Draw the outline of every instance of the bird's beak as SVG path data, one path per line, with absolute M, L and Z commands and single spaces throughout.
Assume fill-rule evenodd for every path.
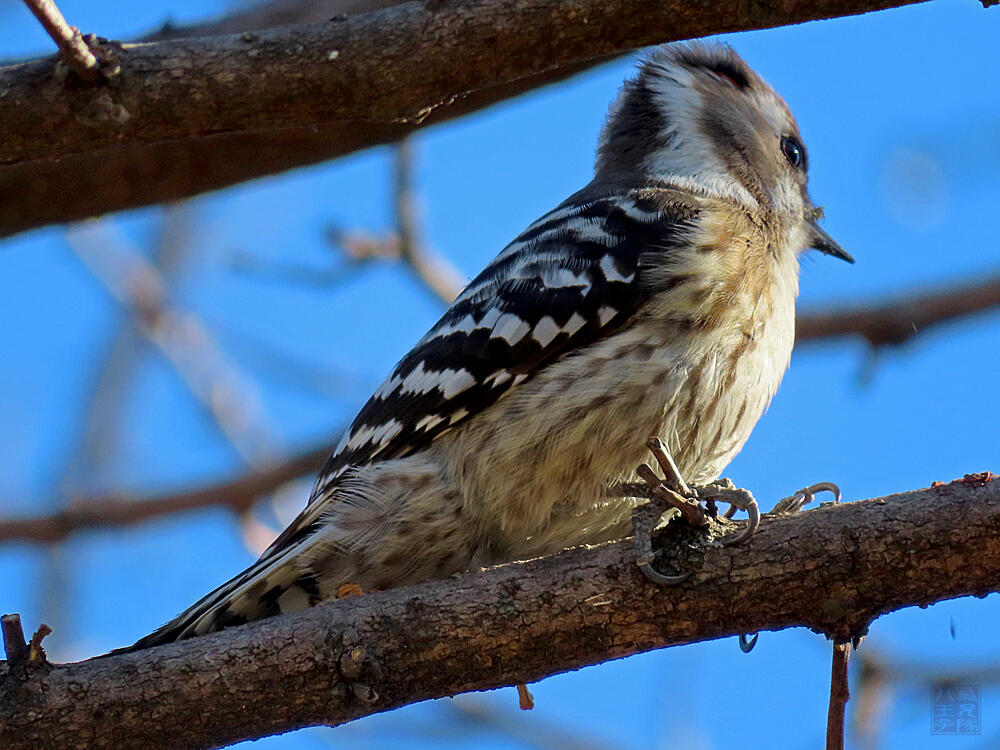
M 855 263 L 854 258 L 848 253 L 824 230 L 818 224 L 819 215 L 809 221 L 810 233 L 810 247 L 818 250 L 823 253 L 843 260 L 850 263 Z

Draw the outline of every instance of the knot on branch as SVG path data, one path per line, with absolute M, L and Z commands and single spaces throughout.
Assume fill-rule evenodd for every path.
M 379 701 L 380 697 L 379 692 L 368 683 L 378 679 L 381 671 L 378 664 L 370 658 L 367 650 L 362 646 L 354 646 L 349 648 L 340 655 L 338 662 L 338 667 L 340 674 L 348 683 L 351 693 L 357 701 L 364 705 L 372 705 Z

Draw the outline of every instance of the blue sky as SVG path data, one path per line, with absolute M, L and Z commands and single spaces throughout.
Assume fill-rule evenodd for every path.
M 1000 9 L 984 10 L 974 1 L 945 0 L 881 13 L 724 37 L 789 101 L 810 151 L 811 193 L 826 209 L 825 228 L 859 260 L 855 266 L 811 256 L 803 264 L 799 310 L 845 304 L 994 273 L 1000 266 L 997 213 L 1000 202 L 1000 89 L 995 80 Z M 379 266 L 332 287 L 298 285 L 241 273 L 231 262 L 235 252 L 326 269 L 334 263 L 322 231 L 329 224 L 377 232 L 390 228 L 390 151 L 379 149 L 198 199 L 182 208 L 200 227 L 173 299 L 202 318 L 243 372 L 276 453 L 331 439 L 396 361 L 434 321 L 442 308 L 402 267 Z M 982 414 L 994 412 L 1000 369 L 1000 312 L 933 331 L 900 349 L 871 354 L 857 341 L 827 343 L 799 350 L 772 406 L 726 474 L 768 503 L 816 480 L 837 481 L 849 499 L 879 496 L 990 468 L 1000 471 L 1000 438 Z M 830 652 L 822 637 L 800 629 L 763 634 L 754 653 L 744 657 L 733 639 L 659 651 L 545 680 L 533 687 L 538 709 L 513 718 L 523 726 L 560 727 L 617 748 L 816 747 L 824 736 Z M 75 442 L 83 407 L 122 312 L 71 251 L 63 230 L 55 227 L 6 240 L 0 248 L 0 321 L 0 512 L 28 514 L 51 508 Z M 422 219 L 428 242 L 471 277 L 520 230 L 589 180 L 595 140 L 608 105 L 634 63 L 622 60 L 565 83 L 419 135 L 415 140 Z M 38 594 L 45 556 L 39 548 L 18 544 L 0 550 L 0 610 L 20 612 L 28 624 L 58 618 L 58 630 L 47 642 L 56 658 L 82 658 L 134 641 L 252 561 L 235 524 L 223 511 L 210 511 L 131 528 L 81 533 L 61 548 L 66 594 L 54 604 Z M 172 370 L 148 348 L 124 399 L 122 430 L 106 465 L 70 480 L 69 486 L 144 492 L 239 474 L 242 461 L 198 410 Z M 892 657 L 949 667 L 1000 662 L 995 625 L 1000 608 L 995 596 L 897 612 L 874 623 L 866 647 Z M 468 729 L 448 701 L 412 707 L 333 730 L 309 730 L 261 742 L 267 748 L 372 747 L 521 747 L 509 734 Z M 903 692 L 887 718 L 883 748 L 993 747 L 1000 736 L 1000 690 L 984 685 L 982 738 L 931 737 L 929 694 Z M 181 22 L 225 9 L 221 3 L 60 2 L 69 22 L 107 37 L 127 39 L 172 17 Z M 0 2 L 0 58 L 50 53 L 50 43 L 20 2 Z M 103 227 L 148 254 L 164 219 L 159 208 L 112 217 Z M 261 348 L 309 364 L 329 378 L 322 392 L 267 369 Z M 507 690 L 469 698 L 514 713 L 517 698 Z M 301 487 L 285 501 L 284 510 L 304 501 Z

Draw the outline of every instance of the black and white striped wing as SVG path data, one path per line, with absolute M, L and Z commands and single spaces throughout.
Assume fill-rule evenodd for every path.
M 498 255 L 467 287 L 428 333 L 396 366 L 391 374 L 366 403 L 319 474 L 307 507 L 261 556 L 262 561 L 310 536 L 317 528 L 341 475 L 350 467 L 409 455 L 491 404 L 550 363 L 620 328 L 639 308 L 644 298 L 641 276 L 644 255 L 667 253 L 688 236 L 695 212 L 675 189 L 645 188 L 586 198 L 582 191 L 534 223 Z
M 425 337 L 400 362 L 363 408 L 320 474 L 313 497 L 322 497 L 346 467 L 409 455 L 486 407 L 551 362 L 581 348 L 623 325 L 641 305 L 640 257 L 643 253 L 667 252 L 690 223 L 666 208 L 662 191 L 636 191 L 583 200 L 574 197 L 530 226 L 475 278 Z

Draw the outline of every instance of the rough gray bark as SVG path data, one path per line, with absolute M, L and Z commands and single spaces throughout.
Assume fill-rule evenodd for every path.
M 50 58 L 0 69 L 0 121 L 5 123 L 5 137 L 0 143 L 0 236 L 51 223 L 179 198 L 394 140 L 419 127 L 472 111 L 639 46 L 721 32 L 758 28 L 859 13 L 906 4 L 915 0 L 825 0 L 821 3 L 795 0 L 778 4 L 641 0 L 424 0 L 312 25 L 127 46 L 118 53 L 122 71 L 102 87 L 75 86 Z M 121 171 L 134 179 L 113 179 Z
M 555 556 L 419 586 L 358 597 L 167 646 L 69 665 L 33 669 L 0 664 L 0 745 L 9 750 L 36 748 L 206 748 L 316 724 L 334 724 L 434 697 L 519 683 L 652 649 L 749 632 L 803 626 L 844 639 L 861 634 L 872 619 L 895 609 L 966 595 L 982 596 L 1000 587 L 1000 477 L 980 473 L 946 485 L 779 518 L 765 518 L 757 535 L 746 547 L 701 546 L 691 551 L 691 527 L 670 527 L 668 553 L 686 549 L 684 563 L 698 570 L 687 583 L 663 590 L 648 582 L 636 570 L 630 540 L 563 552 Z

